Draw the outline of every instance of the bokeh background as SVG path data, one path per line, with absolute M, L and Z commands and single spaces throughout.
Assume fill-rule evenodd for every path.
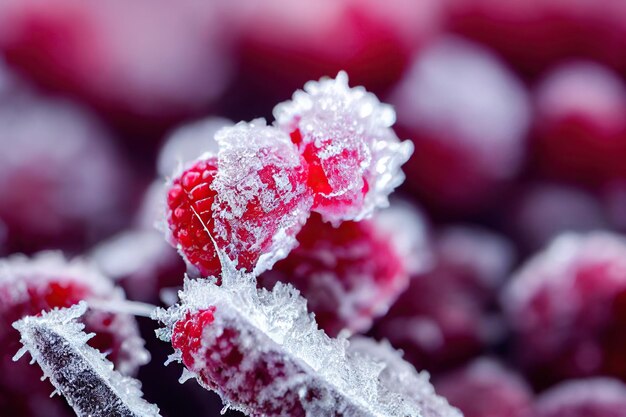
M 470 417 L 571 416 L 557 407 L 588 394 L 587 402 L 626 410 L 626 311 L 626 245 L 621 234 L 626 231 L 626 2 L 622 0 L 264 0 L 140 0 L 78 1 L 0 0 L 0 254 L 33 253 L 49 248 L 94 258 L 105 273 L 123 284 L 130 299 L 156 302 L 160 288 L 178 285 L 185 269 L 177 255 L 153 229 L 159 198 L 159 184 L 172 172 L 180 155 L 192 159 L 211 147 L 211 133 L 230 122 L 271 116 L 272 108 L 310 80 L 347 71 L 351 85 L 362 85 L 396 108 L 398 136 L 414 141 L 415 153 L 405 167 L 406 181 L 397 194 L 418 218 L 421 249 L 403 256 L 429 256 L 387 315 L 377 320 L 367 334 L 390 340 L 416 367 L 430 372 L 437 388 Z M 170 349 L 152 337 L 153 324 L 141 322 L 154 361 L 140 371 L 147 399 L 158 402 L 165 416 L 217 416 L 221 402 L 191 382 L 178 387 L 179 368 L 160 366 Z M 21 416 L 0 407 L 0 415 Z

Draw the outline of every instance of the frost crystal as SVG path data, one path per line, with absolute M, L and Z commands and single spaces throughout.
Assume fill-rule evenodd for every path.
M 88 305 L 84 302 L 67 309 L 55 309 L 38 317 L 28 316 L 14 323 L 13 327 L 20 331 L 23 346 L 14 357 L 15 362 L 27 351 L 43 370 L 45 378 L 49 378 L 57 392 L 62 393 L 79 417 L 107 417 L 111 416 L 128 417 L 154 417 L 160 415 L 157 407 L 143 400 L 139 381 L 122 375 L 113 370 L 113 364 L 106 359 L 104 355 L 97 350 L 87 345 L 87 341 L 95 335 L 83 333 L 84 326 L 75 320 L 86 312 Z
M 349 352 L 363 355 L 380 362 L 385 366 L 379 377 L 380 383 L 391 392 L 395 392 L 412 401 L 414 405 L 421 410 L 421 417 L 462 417 L 462 413 L 457 409 L 449 404 L 445 398 L 438 396 L 429 380 L 430 376 L 427 371 L 417 372 L 414 367 L 403 359 L 401 353 L 393 349 L 387 341 L 380 342 L 364 337 L 354 337 L 350 339 Z
M 348 342 L 345 338 L 333 339 L 317 328 L 314 318 L 307 312 L 306 302 L 293 287 L 279 283 L 270 291 L 256 288 L 255 277 L 236 271 L 231 262 L 225 262 L 220 287 L 210 280 L 186 281 L 184 291 L 180 292 L 181 303 L 166 310 L 160 310 L 153 316 L 166 325 L 157 333 L 161 339 L 172 342 L 176 352 L 171 359 L 180 360 L 203 387 L 218 392 L 228 406 L 253 416 L 280 417 L 315 416 L 372 417 L 424 417 L 415 402 L 404 394 L 389 389 L 377 381 L 383 366 L 379 363 L 348 351 Z
M 292 100 L 277 105 L 274 110 L 274 116 L 279 127 L 290 134 L 293 142 L 299 147 L 310 167 L 309 184 L 316 192 L 314 209 L 324 216 L 325 220 L 335 223 L 345 220 L 358 220 L 370 216 L 375 208 L 388 206 L 388 195 L 405 180 L 400 166 L 410 158 L 413 148 L 411 141 L 400 142 L 391 127 L 395 121 L 395 113 L 391 106 L 380 103 L 376 96 L 368 92 L 362 87 L 349 88 L 346 72 L 340 72 L 335 79 L 324 78 L 319 81 L 308 82 L 302 91 L 294 93 Z
M 110 279 L 100 274 L 94 266 L 80 259 L 66 260 L 60 252 L 42 252 L 31 258 L 21 255 L 15 255 L 0 261 L 0 315 L 13 321 L 27 314 L 36 314 L 43 310 L 49 310 L 55 307 L 67 307 L 82 300 L 108 304 L 124 303 L 125 299 L 123 291 L 115 287 Z M 113 314 L 101 311 L 91 310 L 82 318 L 88 329 L 99 335 L 94 340 L 94 346 L 104 349 L 110 349 L 110 357 L 119 371 L 125 374 L 132 374 L 142 365 L 149 361 L 149 353 L 143 348 L 144 342 L 141 337 L 134 317 L 126 314 Z

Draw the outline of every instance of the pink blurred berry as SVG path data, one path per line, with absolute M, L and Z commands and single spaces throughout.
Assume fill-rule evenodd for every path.
M 213 241 L 243 270 L 260 272 L 270 267 L 275 261 L 284 257 L 295 243 L 295 236 L 308 216 L 311 203 L 311 194 L 306 184 L 307 166 L 286 134 L 277 129 L 265 125 L 264 121 L 256 121 L 249 124 L 243 123 L 222 129 L 216 136 L 220 146 L 218 156 L 206 156 L 173 180 L 167 192 L 167 220 L 172 240 L 188 263 L 196 267 L 203 276 L 219 276 L 221 269 Z
M 413 140 L 416 150 L 406 166 L 407 183 L 428 207 L 454 213 L 471 212 L 486 205 L 518 172 L 524 159 L 525 137 L 529 120 L 529 108 L 527 94 L 519 81 L 500 61 L 487 50 L 475 44 L 455 38 L 445 38 L 426 48 L 397 86 L 390 99 L 398 111 L 398 130 Z
M 411 156 L 412 146 L 409 141 L 401 142 L 391 128 L 395 121 L 395 114 L 391 106 L 380 103 L 376 96 L 361 87 L 349 88 L 347 73 L 341 71 L 335 79 L 322 78 L 319 82 L 311 81 L 293 95 L 293 99 L 282 103 L 273 108 L 277 126 L 290 135 L 291 139 L 308 164 L 308 185 L 314 193 L 313 211 L 320 213 L 324 220 L 335 224 L 347 220 L 360 220 L 371 215 L 375 208 L 388 206 L 388 195 L 403 182 L 404 176 L 400 167 Z
M 129 201 L 135 186 L 128 174 L 128 167 L 111 143 L 112 139 L 103 127 L 89 114 L 82 109 L 64 100 L 58 99 L 38 98 L 26 93 L 20 93 L 0 105 L 0 196 L 0 224 L 4 225 L 9 250 L 32 252 L 43 248 L 58 247 L 77 250 L 124 225 L 127 221 Z
M 36 315 L 43 310 L 48 311 L 56 307 L 68 307 L 82 300 L 97 304 L 113 304 L 124 300 L 123 292 L 115 288 L 110 280 L 101 275 L 89 265 L 79 260 L 67 261 L 59 253 L 43 252 L 29 259 L 18 254 L 0 261 L 0 314 L 3 323 L 0 327 L 0 344 L 2 348 L 0 391 L 7 394 L 1 415 L 15 407 L 27 407 L 19 415 L 71 415 L 63 410 L 63 401 L 58 398 L 47 399 L 52 390 L 49 383 L 40 381 L 41 372 L 24 362 L 14 363 L 10 359 L 20 346 L 18 332 L 10 326 L 13 322 L 27 315 Z M 108 358 L 115 363 L 118 370 L 126 374 L 134 374 L 140 365 L 145 364 L 150 357 L 143 347 L 143 341 L 139 335 L 137 325 L 133 317 L 123 314 L 115 314 L 98 310 L 90 310 L 83 318 L 87 331 L 97 334 L 88 342 L 92 346 L 108 354 Z
M 535 417 L 626 417 L 626 387 L 622 382 L 609 378 L 590 378 L 563 382 L 539 396 L 535 404 L 533 411 L 530 415 Z
M 482 349 L 501 338 L 501 326 L 491 311 L 496 292 L 505 278 L 512 264 L 512 248 L 505 239 L 486 231 L 462 227 L 455 227 L 444 230 L 433 242 L 434 264 L 432 268 L 413 277 L 408 288 L 392 306 L 387 314 L 376 323 L 373 332 L 376 337 L 388 339 L 393 346 L 404 351 L 407 359 L 419 369 L 425 369 L 433 372 L 452 367 L 480 353 Z
M 229 60 L 222 47 L 227 43 L 220 37 L 221 27 L 217 14 L 198 2 L 184 0 L 174 5 L 163 1 L 138 1 L 131 4 L 122 1 L 90 2 L 63 0 L 51 4 L 28 0 L 20 1 L 9 0 L 0 7 L 0 48 L 6 56 L 8 62 L 44 86 L 78 96 L 113 118 L 117 122 L 127 125 L 138 123 L 144 128 L 153 129 L 155 125 L 165 125 L 173 119 L 198 110 L 217 97 L 227 84 Z
M 465 417 L 527 417 L 533 401 L 533 392 L 523 378 L 493 359 L 487 358 L 480 358 L 473 361 L 459 369 L 444 375 L 435 380 L 435 386 L 438 393 L 448 399 L 450 404 L 460 409 Z
M 623 330 L 626 320 L 626 245 L 622 237 L 614 234 L 597 232 L 584 235 L 567 234 L 557 238 L 544 250 L 526 262 L 514 276 L 505 289 L 502 304 L 515 334 L 515 348 L 519 361 L 537 385 L 541 387 L 566 378 L 599 375 L 614 375 L 626 379 L 626 361 L 623 354 L 626 344 Z
M 535 158 L 539 168 L 544 175 L 588 185 L 602 185 L 615 178 L 626 178 L 626 170 L 623 161 L 626 151 L 626 85 L 615 73 L 597 64 L 589 62 L 573 62 L 560 66 L 548 74 L 536 91 Z
M 343 222 L 336 228 L 325 222 L 316 213 L 311 217 L 297 236 L 298 245 L 289 255 L 260 277 L 261 286 L 271 287 L 278 281 L 293 284 L 307 300 L 308 308 L 315 313 L 317 324 L 333 337 L 344 329 L 354 332 L 368 331 L 373 318 L 384 314 L 400 293 L 405 290 L 409 282 L 412 263 L 423 264 L 426 254 L 418 251 L 424 250 L 424 238 L 423 219 L 417 214 L 398 213 L 394 220 L 404 223 L 406 239 L 399 233 L 379 222 L 377 217 L 359 222 Z M 414 239 L 420 247 L 412 253 L 403 253 L 401 245 L 410 246 L 409 239 Z M 408 236 L 407 230 L 417 232 L 416 236 Z

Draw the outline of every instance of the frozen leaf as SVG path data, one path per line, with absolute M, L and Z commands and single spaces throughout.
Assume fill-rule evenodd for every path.
M 139 381 L 123 376 L 113 369 L 113 364 L 99 351 L 87 345 L 87 341 L 95 335 L 83 333 L 84 325 L 75 320 L 86 312 L 88 306 L 84 302 L 67 309 L 55 309 L 40 316 L 28 316 L 12 324 L 20 333 L 23 346 L 13 359 L 18 360 L 27 351 L 43 370 L 45 378 L 49 378 L 58 393 L 62 393 L 79 417 L 155 417 L 160 415 L 157 407 L 143 400 Z
M 348 342 L 345 338 L 333 339 L 317 328 L 314 318 L 307 312 L 305 300 L 291 286 L 278 283 L 272 291 L 256 289 L 255 277 L 236 270 L 227 259 L 222 274 L 222 285 L 217 287 L 214 280 L 186 281 L 184 291 L 180 292 L 181 304 L 157 312 L 154 317 L 166 325 L 157 333 L 164 341 L 171 341 L 175 349 L 172 359 L 181 361 L 196 380 L 203 386 L 220 394 L 227 406 L 244 412 L 251 416 L 280 417 L 315 416 L 372 417 L 407 416 L 422 417 L 419 407 L 403 393 L 395 392 L 379 382 L 378 378 L 383 367 L 379 362 L 348 352 Z

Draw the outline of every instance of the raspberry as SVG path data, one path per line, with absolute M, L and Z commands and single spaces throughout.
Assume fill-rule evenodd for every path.
M 527 94 L 521 83 L 495 56 L 480 46 L 455 38 L 444 38 L 424 50 L 395 89 L 390 100 L 397 110 L 399 131 L 413 139 L 416 150 L 406 166 L 407 183 L 425 205 L 438 214 L 467 214 L 479 210 L 498 196 L 498 192 L 516 176 L 523 162 L 525 146 L 524 141 L 529 122 L 529 106 Z
M 438 378 L 435 382 L 435 387 L 440 394 L 447 398 L 450 403 L 460 409 L 465 417 L 525 417 L 530 410 L 533 402 L 533 393 L 529 386 L 520 376 L 504 367 L 498 362 L 492 359 L 484 358 L 479 358 L 460 369 Z
M 376 97 L 361 87 L 349 88 L 347 75 L 341 71 L 335 79 L 322 78 L 318 83 L 312 81 L 305 84 L 304 91 L 297 91 L 291 100 L 278 105 L 273 109 L 277 125 L 289 135 L 309 165 L 308 185 L 313 190 L 315 197 L 312 210 L 320 213 L 325 220 L 335 224 L 347 220 L 360 220 L 371 215 L 375 208 L 388 206 L 388 195 L 405 180 L 400 167 L 410 156 L 412 147 L 409 141 L 401 142 L 391 128 L 396 118 L 392 107 L 380 103 Z
M 51 247 L 61 248 L 75 251 L 115 230 L 125 223 L 129 209 L 127 201 L 134 190 L 132 178 L 128 178 L 128 168 L 118 152 L 110 143 L 112 139 L 103 127 L 84 110 L 64 100 L 36 97 L 21 91 L 0 107 L 0 192 L 0 224 L 4 224 L 8 252 L 31 252 Z
M 24 363 L 13 363 L 8 360 L 16 351 L 19 343 L 18 333 L 10 327 L 11 323 L 27 315 L 34 315 L 44 311 L 49 311 L 56 307 L 68 307 L 82 300 L 97 302 L 115 302 L 123 299 L 123 295 L 114 287 L 110 281 L 79 260 L 68 262 L 60 255 L 52 252 L 44 252 L 30 259 L 19 255 L 15 255 L 0 262 L 0 313 L 3 323 L 0 327 L 0 343 L 2 347 L 2 357 L 8 359 L 0 363 L 0 374 L 5 376 L 0 379 L 0 392 L 12 393 L 5 399 L 8 410 L 25 402 L 28 409 L 27 415 L 35 415 L 48 414 L 38 408 L 50 405 L 51 409 L 63 410 L 59 405 L 59 399 L 52 399 L 39 403 L 35 401 L 23 401 L 28 397 L 48 396 L 50 392 L 49 384 L 39 381 L 40 372 Z M 89 342 L 91 346 L 109 354 L 109 358 L 122 373 L 129 374 L 136 372 L 138 366 L 147 362 L 149 355 L 143 348 L 143 341 L 139 335 L 135 320 L 131 316 L 91 310 L 81 319 L 88 331 L 96 334 Z M 68 415 L 60 411 L 60 415 Z
M 584 235 L 567 234 L 557 238 L 544 250 L 526 262 L 514 276 L 505 289 L 502 303 L 510 324 L 515 332 L 515 348 L 520 363 L 539 387 L 567 378 L 600 375 L 613 375 L 626 379 L 626 362 L 623 355 L 626 341 L 623 331 L 626 320 L 626 283 L 624 279 L 626 268 L 626 245 L 621 237 L 608 233 L 597 232 Z
M 564 382 L 542 394 L 537 400 L 532 415 L 534 417 L 626 417 L 626 387 L 622 382 L 608 378 L 592 378 Z
M 418 368 L 435 372 L 457 365 L 477 354 L 485 347 L 494 342 L 500 337 L 498 322 L 494 321 L 492 312 L 495 295 L 512 264 L 512 248 L 505 239 L 486 231 L 458 226 L 441 231 L 434 243 L 434 264 L 432 268 L 413 277 L 408 288 L 391 307 L 388 313 L 377 322 L 373 330 L 375 337 L 388 339 L 393 346 L 404 351 L 407 359 Z
M 187 376 L 196 378 L 201 385 L 219 393 L 228 407 L 242 411 L 253 417 L 295 417 L 314 416 L 344 417 L 379 416 L 436 417 L 437 414 L 422 413 L 418 404 L 429 401 L 434 394 L 433 390 L 420 392 L 423 398 L 409 398 L 406 392 L 378 379 L 381 369 L 380 362 L 369 356 L 349 352 L 346 339 L 331 339 L 320 330 L 306 308 L 306 301 L 292 287 L 278 283 L 272 291 L 257 289 L 255 277 L 236 270 L 234 264 L 220 254 L 224 261 L 221 286 L 216 285 L 216 279 L 186 280 L 184 290 L 180 293 L 181 303 L 166 311 L 161 309 L 152 316 L 166 325 L 157 333 L 164 341 L 171 341 L 176 350 L 171 359 L 182 361 L 188 371 Z
M 249 124 L 243 123 L 222 129 L 216 136 L 220 146 L 218 157 L 210 156 L 197 162 L 174 180 L 169 188 L 167 200 L 168 210 L 167 218 L 172 239 L 188 262 L 197 268 L 203 276 L 218 276 L 221 268 L 212 240 L 230 258 L 236 261 L 239 269 L 260 272 L 272 266 L 275 261 L 285 256 L 295 244 L 295 236 L 308 216 L 312 198 L 306 184 L 307 167 L 286 134 L 266 125 L 264 121 L 256 121 Z
M 317 324 L 331 336 L 337 335 L 343 328 L 355 332 L 368 331 L 374 317 L 384 314 L 396 298 L 408 285 L 410 274 L 409 261 L 393 242 L 402 239 L 402 233 L 396 234 L 379 223 L 376 218 L 359 222 L 343 222 L 336 228 L 322 221 L 321 216 L 314 214 L 297 236 L 298 245 L 288 256 L 258 278 L 261 285 L 270 288 L 278 281 L 292 283 L 307 300 L 308 308 L 315 313 Z M 395 220 L 405 221 L 405 228 L 411 229 L 410 221 L 422 222 L 421 218 L 399 217 Z M 417 252 L 409 255 L 415 258 L 425 254 Z M 409 236 L 416 240 L 425 238 L 423 236 Z M 406 238 L 401 244 L 407 243 Z M 417 227 L 423 227 L 420 222 Z
M 535 159 L 543 175 L 591 186 L 603 185 L 615 178 L 626 178 L 626 170 L 623 163 L 623 156 L 626 152 L 626 86 L 618 75 L 597 64 L 589 62 L 572 62 L 561 66 L 549 73 L 539 86 L 536 93 L 536 106 L 537 110 L 535 144 Z

